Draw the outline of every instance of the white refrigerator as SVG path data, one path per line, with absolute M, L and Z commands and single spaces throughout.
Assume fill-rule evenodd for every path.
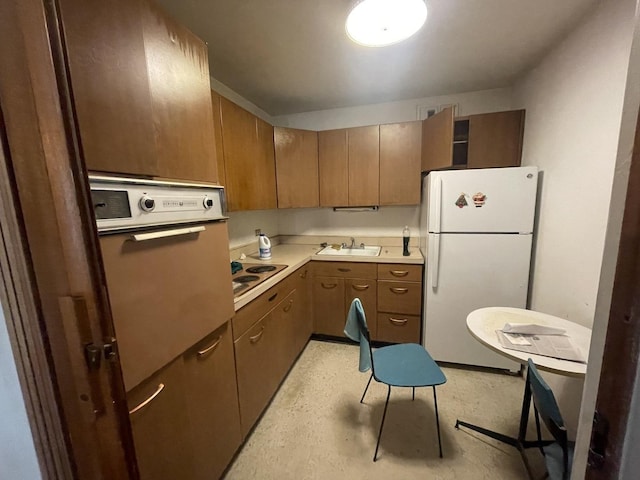
M 537 167 L 516 167 L 432 172 L 424 178 L 420 219 L 420 235 L 421 249 L 426 261 L 423 302 L 423 344 L 435 360 L 454 363 L 519 371 L 520 365 L 494 352 L 473 338 L 466 328 L 466 315 L 479 308 L 496 306 L 525 308 L 527 301 L 538 175 Z

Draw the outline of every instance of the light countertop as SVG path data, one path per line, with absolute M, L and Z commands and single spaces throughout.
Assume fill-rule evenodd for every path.
M 284 264 L 289 266 L 269 278 L 254 288 L 234 299 L 235 310 L 237 311 L 286 277 L 294 271 L 311 260 L 318 261 L 385 263 L 418 264 L 424 264 L 424 259 L 418 248 L 410 247 L 410 256 L 402 256 L 402 247 L 383 247 L 379 256 L 369 257 L 357 256 L 322 256 L 314 255 L 322 249 L 317 245 L 285 244 L 280 244 L 272 247 L 272 257 L 267 260 L 260 259 L 257 252 L 247 255 L 246 259 L 239 261 L 243 263 L 272 264 Z

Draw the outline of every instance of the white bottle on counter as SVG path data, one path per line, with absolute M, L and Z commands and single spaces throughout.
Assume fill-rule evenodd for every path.
M 264 234 L 260 234 L 259 239 L 259 259 L 271 259 L 271 243 L 269 238 Z

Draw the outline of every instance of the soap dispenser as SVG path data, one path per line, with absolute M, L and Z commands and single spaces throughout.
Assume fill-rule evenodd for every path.
M 403 235 L 403 256 L 409 256 L 410 254 L 409 250 L 410 230 L 408 226 L 405 226 L 402 233 Z

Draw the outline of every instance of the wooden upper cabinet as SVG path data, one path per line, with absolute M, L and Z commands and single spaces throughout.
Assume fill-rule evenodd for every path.
M 354 206 L 379 205 L 379 155 L 380 151 L 379 138 L 379 125 L 353 128 L 348 129 L 349 187 L 349 205 Z
M 347 133 L 346 129 L 319 131 L 318 134 L 319 189 L 320 205 L 328 207 L 349 205 L 349 179 L 348 175 L 349 167 L 348 160 Z
M 525 110 L 507 111 L 469 116 L 469 140 L 467 168 L 473 168 L 519 166 L 521 161 L 522 144 Z
M 255 117 L 257 137 L 259 151 L 252 174 L 254 182 L 249 193 L 252 203 L 252 209 L 275 209 L 277 206 L 276 183 L 275 155 L 274 144 L 274 127 L 262 119 Z
M 220 97 L 225 179 L 224 183 L 226 188 L 228 208 L 231 211 L 269 209 L 276 209 L 276 186 L 273 129 L 271 125 L 255 116 L 224 97 Z
M 435 115 L 422 121 L 422 159 L 421 163 L 422 171 L 427 171 L 444 168 L 452 166 L 453 150 L 453 130 L 454 124 L 453 107 L 447 107 Z
M 274 127 L 274 134 L 275 154 L 276 166 L 278 208 L 319 207 L 318 153 L 318 132 L 279 127 Z
M 144 2 L 143 23 L 144 42 L 152 104 L 152 113 L 159 163 L 159 174 L 164 177 L 212 182 L 218 181 L 215 153 L 215 142 L 210 90 L 207 48 L 203 41 L 169 16 L 161 9 L 150 2 Z
M 422 125 L 419 121 L 393 124 L 380 125 L 380 205 L 415 205 L 420 203 L 421 171 L 421 149 Z
M 153 176 L 159 174 L 152 119 L 152 104 L 146 64 L 142 24 L 142 3 L 138 0 L 108 0 L 100 2 L 87 2 L 83 0 L 59 0 L 75 108 L 78 120 L 80 142 L 83 150 L 87 168 L 94 171 L 135 174 Z
M 226 171 L 225 172 L 224 153 L 222 131 L 221 108 L 221 96 L 213 90 L 211 90 L 211 97 L 213 120 L 215 154 L 218 177 L 218 182 L 223 185 L 225 185 Z

